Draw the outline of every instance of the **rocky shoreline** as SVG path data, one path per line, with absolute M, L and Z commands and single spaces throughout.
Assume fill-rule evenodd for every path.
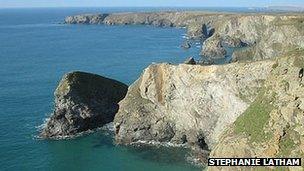
M 192 148 L 194 154 L 204 162 L 208 156 L 217 157 L 297 157 L 304 158 L 304 106 L 304 87 L 302 82 L 304 63 L 304 15 L 298 14 L 246 14 L 190 12 L 160 12 L 158 13 L 129 13 L 107 14 L 92 14 L 72 16 L 65 18 L 65 24 L 105 24 L 109 25 L 120 24 L 136 24 L 153 25 L 161 27 L 186 27 L 189 40 L 200 41 L 202 46 L 202 60 L 197 62 L 192 58 L 187 59 L 184 64 L 174 65 L 166 63 L 158 64 L 152 64 L 146 68 L 138 79 L 129 88 L 122 83 L 92 74 L 78 72 L 70 73 L 63 77 L 55 93 L 55 110 L 41 135 L 46 138 L 73 134 L 98 127 L 113 121 L 115 130 L 115 143 L 128 145 L 138 142 L 153 142 L 182 144 Z M 223 58 L 226 54 L 226 47 L 237 48 L 233 53 L 232 63 L 223 65 L 200 65 L 205 56 L 211 59 Z M 225 168 L 211 167 L 207 170 L 225 170 Z
M 185 47 L 190 48 L 192 41 L 200 42 L 202 47 L 201 52 L 202 59 L 198 63 L 204 63 L 206 59 L 212 61 L 219 58 L 225 58 L 227 53 L 225 48 L 237 48 L 232 54 L 233 58 L 231 62 L 240 61 L 254 61 L 274 58 L 283 54 L 298 46 L 302 47 L 304 43 L 303 30 L 302 25 L 304 17 L 301 13 L 276 13 L 272 14 L 246 13 L 219 13 L 184 11 L 186 12 L 162 12 L 140 13 L 124 13 L 102 14 L 89 14 L 70 16 L 66 17 L 64 23 L 67 24 L 95 24 L 118 25 L 151 25 L 159 27 L 182 27 L 187 29 L 188 40 Z
M 54 111 L 43 130 L 40 136 L 44 138 L 50 138 L 59 139 L 65 137 L 73 136 L 79 133 L 97 128 L 113 121 L 114 117 L 118 110 L 118 102 L 123 99 L 127 91 L 127 85 L 114 80 L 97 75 L 83 72 L 72 72 L 65 75 L 60 82 L 55 92 L 55 107 Z

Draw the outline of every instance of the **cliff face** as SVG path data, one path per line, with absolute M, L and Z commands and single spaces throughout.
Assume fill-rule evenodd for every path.
M 145 69 L 140 78 L 130 86 L 127 95 L 119 104 L 119 110 L 114 119 L 117 143 L 128 144 L 139 141 L 154 141 L 180 143 L 211 150 L 211 157 L 304 157 L 303 125 L 304 103 L 303 85 L 304 51 L 299 49 L 304 48 L 304 16 L 300 14 L 222 14 L 195 12 L 161 12 L 159 13 L 131 13 L 109 14 L 102 17 L 88 15 L 84 18 L 80 16 L 68 19 L 65 23 L 104 24 L 145 24 L 158 26 L 187 27 L 189 39 L 199 40 L 202 44 L 202 56 L 210 58 L 220 58 L 225 57 L 227 48 L 235 48 L 233 55 L 233 61 L 242 61 L 230 64 L 206 66 L 182 64 L 178 65 L 162 64 L 154 64 Z M 225 168 L 218 168 L 214 167 L 209 170 L 225 170 Z M 196 62 L 189 59 L 186 63 L 191 64 Z M 283 54 L 286 56 L 278 58 Z
M 118 111 L 118 103 L 125 95 L 127 91 L 127 87 L 125 84 L 98 75 L 81 72 L 73 72 L 65 75 L 60 82 L 55 92 L 55 109 L 53 113 L 43 129 L 41 136 L 47 138 L 59 138 L 67 136 L 72 136 L 78 133 L 99 127 L 105 124 L 113 121 L 115 113 Z
M 244 14 L 222 13 L 190 12 L 158 12 L 154 13 L 124 13 L 85 15 L 70 16 L 65 19 L 65 23 L 70 24 L 106 24 L 111 25 L 118 24 L 125 25 L 132 24 L 151 25 L 163 27 L 186 27 L 189 39 L 195 39 L 202 42 L 202 48 L 201 55 L 208 58 L 223 58 L 226 54 L 224 47 L 243 47 L 235 51 L 233 55 L 233 61 L 270 59 L 283 54 L 296 47 L 304 47 L 304 16 L 300 14 L 293 14 L 289 13 L 281 14 Z
M 277 60 L 269 77 L 266 79 L 265 84 L 254 101 L 238 119 L 221 136 L 218 143 L 212 151 L 210 156 L 213 157 L 299 157 L 304 158 L 304 124 L 304 92 L 303 80 L 304 57 L 304 50 L 295 50 L 290 54 Z M 209 168 L 209 170 L 221 170 L 225 168 Z M 300 168 L 288 168 L 291 169 L 298 169 L 303 170 Z M 240 170 L 240 168 L 234 168 Z
M 234 122 L 239 115 L 245 111 L 249 104 L 255 97 L 257 93 L 271 69 L 272 61 L 224 65 L 220 66 L 206 66 L 181 64 L 177 66 L 168 64 L 162 64 L 150 65 L 136 82 L 131 85 L 125 98 L 119 103 L 120 107 L 118 112 L 115 117 L 114 122 L 116 129 L 116 140 L 118 143 L 127 144 L 138 141 L 158 141 L 163 142 L 186 143 L 199 146 L 203 148 L 212 148 L 215 142 L 217 142 L 220 134 L 226 127 Z
M 296 47 L 304 47 L 304 34 L 303 30 L 304 22 L 303 24 L 304 18 L 303 16 L 280 16 L 263 15 L 259 16 L 243 16 L 233 17 L 227 21 L 219 27 L 218 32 L 222 37 L 228 37 L 238 39 L 242 42 L 246 43 L 248 47 L 235 52 L 234 55 L 234 60 L 257 60 L 273 58 L 282 55 Z

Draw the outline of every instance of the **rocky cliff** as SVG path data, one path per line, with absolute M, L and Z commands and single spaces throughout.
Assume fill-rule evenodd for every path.
M 106 24 L 111 25 L 118 24 L 122 25 L 135 24 L 174 27 L 186 27 L 189 40 L 199 40 L 202 44 L 202 49 L 201 56 L 209 58 L 224 58 L 226 54 L 226 48 L 238 47 L 233 54 L 233 61 L 270 59 L 283 54 L 296 47 L 304 47 L 304 34 L 303 30 L 304 26 L 304 16 L 300 13 L 296 13 L 252 14 L 216 13 L 199 12 L 157 12 L 153 13 L 125 13 L 80 15 L 67 17 L 64 23 L 71 24 Z
M 198 146 L 211 149 L 218 140 L 220 133 L 229 125 L 233 123 L 240 114 L 242 114 L 253 100 L 262 86 L 271 69 L 273 61 L 262 61 L 264 62 L 247 63 L 212 66 L 189 65 L 183 64 L 178 65 L 162 64 L 156 64 L 150 65 L 136 82 L 131 85 L 125 98 L 119 103 L 120 107 L 118 112 L 115 117 L 114 122 L 116 129 L 116 142 L 124 144 L 128 144 L 138 141 L 154 141 L 180 143 L 184 143 L 193 146 Z
M 55 92 L 55 108 L 53 113 L 47 122 L 41 134 L 42 137 L 47 138 L 60 138 L 68 136 L 72 136 L 78 133 L 96 128 L 113 121 L 115 113 L 118 111 L 118 102 L 125 97 L 128 87 L 124 84 L 114 80 L 103 77 L 98 75 L 81 72 L 73 72 L 65 75 L 60 82 Z
M 270 75 L 266 80 L 258 95 L 254 101 L 246 110 L 221 136 L 217 144 L 213 149 L 210 156 L 215 157 L 298 157 L 304 158 L 304 114 L 304 88 L 303 83 L 304 51 L 295 49 L 284 57 L 278 59 L 274 65 Z M 291 168 L 284 168 L 284 170 L 304 170 L 301 168 L 289 167 Z M 208 170 L 224 170 L 224 168 L 213 168 L 213 167 Z M 242 170 L 242 168 L 233 168 L 233 170 Z
M 140 78 L 129 87 L 126 97 L 119 104 L 119 109 L 114 119 L 114 124 L 116 132 L 115 138 L 117 143 L 124 144 L 131 144 L 138 141 L 154 141 L 179 143 L 206 150 L 211 150 L 210 156 L 215 157 L 304 157 L 303 133 L 304 129 L 303 124 L 304 104 L 303 83 L 304 53 L 302 49 L 304 45 L 304 16 L 300 14 L 240 14 L 192 12 L 161 12 L 157 13 L 124 13 L 67 17 L 66 23 L 97 24 L 139 24 L 175 27 L 186 27 L 189 40 L 200 41 L 202 45 L 201 55 L 210 59 L 226 57 L 228 48 L 234 48 L 232 64 L 204 66 L 198 65 L 190 58 L 183 64 L 177 65 L 165 64 L 154 64 L 145 69 Z M 225 168 L 212 167 L 208 170 L 225 170 Z

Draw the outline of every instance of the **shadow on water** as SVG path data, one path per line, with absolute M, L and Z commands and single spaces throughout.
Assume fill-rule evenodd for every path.
M 97 132 L 96 132 L 92 141 L 92 148 L 115 148 L 114 141 L 114 133 L 109 131 L 102 130 Z
M 148 145 L 138 145 L 134 146 L 130 146 L 126 148 L 128 152 L 138 156 L 142 159 L 145 160 L 151 161 L 157 163 L 168 164 L 185 163 L 187 155 L 189 154 L 189 150 L 184 148 L 176 147 L 155 146 Z
M 92 141 L 92 148 L 106 148 L 111 149 L 115 148 L 121 150 L 138 157 L 143 160 L 155 163 L 163 164 L 167 165 L 174 164 L 179 164 L 184 165 L 186 162 L 187 158 L 191 155 L 189 149 L 181 147 L 173 147 L 157 145 L 140 144 L 132 145 L 115 145 L 114 139 L 114 135 L 115 136 L 113 132 L 101 130 L 95 133 L 94 132 L 94 137 Z M 187 164 L 191 165 L 190 163 Z

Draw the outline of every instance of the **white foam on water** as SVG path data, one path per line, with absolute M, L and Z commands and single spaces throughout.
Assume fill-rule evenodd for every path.
M 111 122 L 106 124 L 102 127 L 101 126 L 101 130 L 103 130 L 113 132 L 115 131 L 114 124 L 115 123 Z
M 153 141 L 155 140 L 149 141 L 139 140 L 135 142 L 130 143 L 132 144 L 130 145 L 136 145 L 140 144 L 149 145 L 157 146 L 170 147 L 178 147 L 187 148 L 189 147 L 185 144 L 180 144 L 169 142 L 163 142 Z
M 105 133 L 109 135 L 115 131 L 114 127 L 114 123 L 113 122 L 109 122 L 111 123 L 106 124 L 103 126 L 98 128 L 92 129 L 78 133 L 77 133 L 74 135 L 72 135 L 58 136 L 50 139 L 55 140 L 59 140 L 70 139 L 74 139 L 81 136 L 90 134 L 100 130 L 104 131 L 108 131 L 108 133 Z M 39 125 L 40 126 L 35 126 L 35 127 L 39 133 L 41 132 L 43 128 L 45 128 L 47 123 L 50 119 L 48 116 L 45 120 L 44 118 L 43 124 Z M 41 137 L 38 133 L 38 135 L 33 135 L 33 139 L 39 140 L 43 140 L 45 138 Z
M 195 156 L 188 155 L 190 156 L 186 156 L 186 161 L 191 164 L 199 167 L 205 166 L 206 165 L 202 164 L 201 160 L 198 158 L 193 157 Z

